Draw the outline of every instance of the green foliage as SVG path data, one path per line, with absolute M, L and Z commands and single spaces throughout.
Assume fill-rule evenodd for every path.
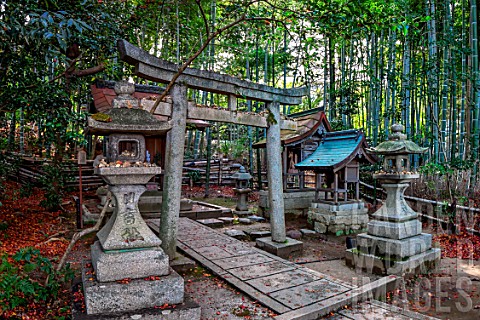
M 52 211 L 58 210 L 60 206 L 65 190 L 66 185 L 68 181 L 72 181 L 72 177 L 66 173 L 66 169 L 68 169 L 68 165 L 61 163 L 45 163 L 42 168 L 43 174 L 39 180 L 41 188 L 45 192 L 44 196 L 44 200 L 40 201 L 40 205 L 46 209 Z
M 32 302 L 38 302 L 42 301 L 47 302 L 53 301 L 57 297 L 62 286 L 73 278 L 73 272 L 68 265 L 62 272 L 57 272 L 48 258 L 42 256 L 38 250 L 31 248 L 23 248 L 13 255 L 13 262 L 10 262 L 6 254 L 1 256 L 0 273 L 0 307 L 4 310 L 11 310 L 19 306 L 25 306 Z
M 192 170 L 194 171 L 188 171 L 187 173 L 188 179 L 189 177 L 190 182 L 192 185 L 197 183 L 200 180 L 201 176 L 200 172 L 196 170 Z

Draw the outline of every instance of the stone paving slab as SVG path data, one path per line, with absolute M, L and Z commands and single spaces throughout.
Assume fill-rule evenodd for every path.
M 213 259 L 212 262 L 216 264 L 222 268 L 226 270 L 234 268 L 242 267 L 252 265 L 257 265 L 263 263 L 272 261 L 272 259 L 266 256 L 259 253 L 254 253 L 252 254 L 248 254 L 240 256 L 220 259 Z
M 242 242 L 231 238 L 221 233 L 187 218 L 180 218 L 178 224 L 177 248 L 207 268 L 214 274 L 257 301 L 278 313 L 277 320 L 309 319 L 314 320 L 338 310 L 330 319 L 342 320 L 349 319 L 360 319 L 360 315 L 366 315 L 365 319 L 374 320 L 376 314 L 385 315 L 389 312 L 386 304 L 364 303 L 363 301 L 395 285 L 398 280 L 396 276 L 388 276 L 359 287 L 353 286 L 316 271 L 300 266 Z M 434 319 L 429 317 L 421 317 L 413 312 L 408 315 L 397 310 L 397 317 L 392 319 L 404 320 L 404 316 L 413 319 Z M 158 232 L 158 223 L 149 222 L 149 226 Z M 354 304 L 352 310 L 343 310 L 344 306 Z
M 349 291 L 349 288 L 337 284 L 324 279 L 306 283 L 305 284 L 282 290 L 270 293 L 270 296 L 275 299 L 293 309 L 300 308 L 326 299 L 333 296 Z
M 296 267 L 292 264 L 287 264 L 282 262 L 276 261 L 271 262 L 258 264 L 250 266 L 246 266 L 238 268 L 230 269 L 229 272 L 238 278 L 243 281 L 261 277 L 292 270 Z
M 284 272 L 271 275 L 265 276 L 250 280 L 246 281 L 246 282 L 260 291 L 264 293 L 268 293 L 280 290 L 297 286 L 318 280 L 322 279 L 316 275 L 310 273 L 306 271 L 297 269 L 289 270 Z

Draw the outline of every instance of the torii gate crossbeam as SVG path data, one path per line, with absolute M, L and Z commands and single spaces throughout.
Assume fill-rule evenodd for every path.
M 284 244 L 286 240 L 282 178 L 281 141 L 280 131 L 282 122 L 279 105 L 299 105 L 309 89 L 305 87 L 299 88 L 281 89 L 268 86 L 209 71 L 187 68 L 177 80 L 171 91 L 172 100 L 171 115 L 172 129 L 167 136 L 167 148 L 163 198 L 160 229 L 160 236 L 163 248 L 172 261 L 175 257 L 176 249 L 177 223 L 180 211 L 181 183 L 184 152 L 186 121 L 188 108 L 187 87 L 228 96 L 230 112 L 236 112 L 236 98 L 242 98 L 264 102 L 271 116 L 267 124 L 257 125 L 260 127 L 267 126 L 267 158 L 268 166 L 267 170 L 269 187 L 270 219 L 272 238 L 272 242 Z M 169 83 L 178 70 L 178 66 L 158 58 L 124 40 L 119 40 L 117 44 L 121 59 L 126 62 L 135 66 L 135 73 L 140 77 L 161 83 Z M 219 110 L 219 117 L 214 116 L 205 120 L 222 120 L 220 113 L 226 110 Z M 230 122 L 236 123 L 237 117 L 229 117 Z M 245 125 L 245 121 L 238 122 Z

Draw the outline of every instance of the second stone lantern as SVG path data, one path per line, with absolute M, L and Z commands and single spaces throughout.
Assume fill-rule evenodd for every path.
M 434 267 L 440 259 L 440 249 L 432 248 L 432 234 L 422 233 L 421 223 L 418 219 L 418 213 L 411 209 L 404 199 L 404 192 L 412 180 L 416 179 L 420 176 L 410 168 L 410 155 L 425 153 L 429 148 L 422 148 L 413 142 L 406 139 L 406 135 L 402 133 L 404 127 L 399 124 L 393 124 L 392 133 L 389 140 L 379 144 L 376 148 L 367 151 L 384 157 L 383 168 L 372 176 L 378 180 L 386 191 L 387 197 L 384 205 L 372 215 L 373 219 L 368 224 L 368 232 L 357 236 L 357 247 L 347 250 L 346 259 L 347 265 L 358 267 L 374 273 L 400 275 L 406 273 L 417 273 L 426 268 Z
M 252 191 L 248 185 L 252 177 L 246 170 L 242 165 L 238 172 L 234 174 L 230 177 L 236 181 L 236 186 L 233 190 L 237 195 L 237 199 L 236 210 L 233 212 L 238 216 L 245 216 L 250 214 L 250 211 L 248 209 L 248 194 Z

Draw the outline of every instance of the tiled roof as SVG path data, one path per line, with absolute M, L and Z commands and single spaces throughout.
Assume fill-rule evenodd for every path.
M 282 130 L 281 135 L 282 145 L 296 144 L 295 142 L 301 141 L 315 133 L 322 123 L 328 133 L 331 130 L 330 125 L 326 116 L 322 108 L 316 108 L 312 109 L 298 113 L 289 115 L 289 118 L 293 118 L 297 123 L 297 130 L 292 132 L 291 130 Z M 262 139 L 253 145 L 254 148 L 264 148 L 266 145 L 266 139 Z
M 323 139 L 317 148 L 312 154 L 302 161 L 295 165 L 296 168 L 305 170 L 312 169 L 335 169 L 339 167 L 342 167 L 354 159 L 359 152 L 362 154 L 367 161 L 373 163 L 375 160 L 363 151 L 366 147 L 365 136 L 363 132 L 358 130 L 344 130 L 346 131 L 341 131 L 326 133 Z

